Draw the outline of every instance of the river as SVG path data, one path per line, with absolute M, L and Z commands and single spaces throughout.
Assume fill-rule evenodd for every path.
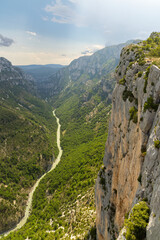
M 61 126 L 59 120 L 59 119 L 56 115 L 54 109 L 53 114 L 56 119 L 57 123 L 57 146 L 59 151 L 58 155 L 56 159 L 53 163 L 49 171 L 47 172 L 39 178 L 33 187 L 29 195 L 27 203 L 24 217 L 21 220 L 15 227 L 8 231 L 2 234 L 5 236 L 6 236 L 12 232 L 13 232 L 23 227 L 26 222 L 31 212 L 32 205 L 33 195 L 40 182 L 46 175 L 47 174 L 53 170 L 54 170 L 58 163 L 60 162 L 63 151 L 60 144 L 60 130 Z

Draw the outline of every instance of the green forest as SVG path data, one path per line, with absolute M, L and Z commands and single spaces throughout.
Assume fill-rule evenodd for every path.
M 24 189 L 29 189 L 37 179 L 47 170 L 47 166 L 51 164 L 52 155 L 58 155 L 55 139 L 57 126 L 51 110 L 56 109 L 56 115 L 59 117 L 61 126 L 61 145 L 63 150 L 63 154 L 59 165 L 42 180 L 34 195 L 31 215 L 25 225 L 19 231 L 11 233 L 3 239 L 26 239 L 27 237 L 33 239 L 71 239 L 72 235 L 79 239 L 87 238 L 88 232 L 91 228 L 94 235 L 95 220 L 96 216 L 95 209 L 94 191 L 97 175 L 100 168 L 102 166 L 109 118 L 111 109 L 110 100 L 107 95 L 112 91 L 113 87 L 112 79 L 109 74 L 103 80 L 108 86 L 108 92 L 105 92 L 99 87 L 102 83 L 95 78 L 94 83 L 88 86 L 80 80 L 71 86 L 55 98 L 51 99 L 47 102 L 27 94 L 21 99 L 21 93 L 17 100 L 20 111 L 14 107 L 14 111 L 8 110 L 4 111 L 9 121 L 10 114 L 16 111 L 15 118 L 10 124 L 14 125 L 16 129 L 13 128 L 15 146 L 11 144 L 12 148 L 11 153 L 8 157 L 7 173 L 2 169 L 6 177 L 2 176 L 5 186 L 1 190 L 1 196 L 13 205 L 14 198 L 15 194 L 19 194 L 22 187 L 22 193 L 21 197 L 26 201 L 28 192 Z M 23 112 L 23 118 L 17 114 Z M 23 204 L 22 213 L 25 208 L 25 204 Z M 17 151 L 13 150 L 20 145 Z M 12 187 L 12 191 L 9 191 L 14 184 L 16 188 Z M 10 212 L 9 205 L 6 211 Z M 14 168 L 14 173 L 10 174 Z M 13 104 L 17 106 L 17 102 Z M 2 160 L 2 168 L 4 167 Z M 1 207 L 5 209 L 5 205 Z M 14 210 L 13 214 L 17 213 Z M 12 160 L 13 165 L 10 164 Z

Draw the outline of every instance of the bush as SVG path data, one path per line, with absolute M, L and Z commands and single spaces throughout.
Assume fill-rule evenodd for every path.
M 134 63 L 133 61 L 131 62 L 130 62 L 127 68 L 127 69 L 131 68 Z
M 142 66 L 146 63 L 144 59 L 145 58 L 140 58 L 138 62 L 140 66 Z
M 160 46 L 159 46 L 156 48 L 151 50 L 150 54 L 151 56 L 160 57 Z
M 123 93 L 122 97 L 125 102 L 129 97 L 129 101 L 132 102 L 134 100 L 134 96 L 132 92 L 128 90 L 126 89 L 128 88 L 126 88 Z
M 119 84 L 121 85 L 125 85 L 126 80 L 125 79 L 125 75 L 123 78 L 119 80 Z
M 144 107 L 143 112 L 146 112 L 146 110 L 152 110 L 157 111 L 158 108 L 158 104 L 154 103 L 154 101 L 152 96 L 151 96 L 149 97 L 148 97 L 146 102 L 144 103 Z
M 138 119 L 137 113 L 138 111 L 134 106 L 130 108 L 129 112 L 130 116 L 130 120 L 133 120 L 134 123 L 137 123 Z
M 154 141 L 154 145 L 156 149 L 157 147 L 159 150 L 160 146 L 160 139 L 159 141 L 158 139 Z
M 146 236 L 146 228 L 148 224 L 150 211 L 148 206 L 146 202 L 142 201 L 138 203 L 133 207 L 133 208 L 131 213 L 129 217 L 129 219 L 125 220 L 126 234 L 126 240 L 143 240 Z
M 141 70 L 139 73 L 138 71 L 138 77 L 141 77 L 143 73 Z

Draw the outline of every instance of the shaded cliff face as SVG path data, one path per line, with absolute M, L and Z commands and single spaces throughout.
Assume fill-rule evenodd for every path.
M 159 239 L 160 233 L 160 221 L 158 220 L 160 215 L 160 168 L 159 164 L 160 160 L 160 75 L 160 69 L 156 66 L 152 64 L 152 58 L 146 58 L 147 52 L 145 56 L 142 51 L 144 43 L 136 45 L 130 45 L 122 50 L 119 66 L 117 67 L 116 74 L 117 83 L 113 93 L 112 102 L 112 112 L 106 149 L 104 159 L 104 167 L 100 170 L 96 186 L 97 229 L 97 240 L 103 239 L 108 240 L 117 238 L 124 221 L 125 214 L 129 212 L 136 203 L 144 199 L 147 200 L 151 213 L 147 230 L 147 239 Z M 118 239 L 125 239 L 124 236 L 120 238 Z

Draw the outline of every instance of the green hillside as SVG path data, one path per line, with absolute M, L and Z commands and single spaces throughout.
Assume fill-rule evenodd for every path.
M 33 210 L 31 215 L 28 220 L 27 224 L 20 230 L 16 233 L 12 233 L 5 239 L 23 239 L 28 237 L 32 239 L 71 239 L 71 235 L 76 236 L 76 239 L 83 239 L 92 226 L 94 226 L 95 222 L 94 186 L 98 171 L 102 163 L 104 152 L 104 147 L 107 135 L 107 124 L 111 106 L 101 101 L 97 104 L 96 109 L 91 100 L 86 103 L 78 107 L 78 99 L 74 96 L 73 96 L 57 109 L 57 114 L 61 120 L 62 128 L 62 141 L 63 155 L 61 161 L 55 170 L 47 175 L 42 181 L 35 193 L 33 203 Z
M 118 45 L 99 52 L 90 57 L 85 58 L 81 58 L 72 62 L 69 66 L 59 71 L 56 80 L 54 75 L 44 86 L 40 85 L 38 92 L 44 97 L 47 98 L 50 105 L 56 108 L 56 113 L 60 120 L 62 133 L 61 136 L 61 144 L 63 149 L 63 153 L 61 161 L 54 171 L 48 174 L 40 183 L 39 187 L 36 189 L 33 200 L 32 212 L 26 224 L 18 231 L 10 234 L 4 239 L 35 239 L 70 239 L 74 236 L 74 239 L 87 239 L 88 231 L 92 229 L 91 234 L 95 235 L 94 229 L 96 216 L 95 209 L 94 191 L 97 175 L 102 163 L 107 135 L 108 122 L 111 109 L 111 95 L 115 84 L 114 73 L 121 49 L 125 45 Z
M 56 154 L 56 141 L 54 132 L 56 131 L 56 123 L 52 113 L 52 109 L 48 104 L 29 93 L 30 92 L 34 92 L 34 87 L 31 82 L 27 82 L 27 81 L 19 70 L 10 66 L 8 62 L 4 63 L 8 66 L 1 71 L 0 92 L 0 158 L 0 211 L 0 232 L 5 231 L 13 226 L 21 219 L 24 214 L 25 207 L 28 194 L 35 181 L 50 167 L 53 160 L 53 146 Z

